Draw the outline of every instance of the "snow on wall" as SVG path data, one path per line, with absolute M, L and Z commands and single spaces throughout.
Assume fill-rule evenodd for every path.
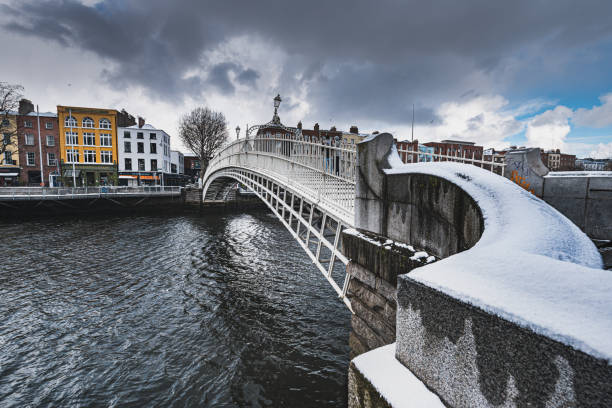
M 444 408 L 444 404 L 440 400 L 435 393 L 431 391 L 413 374 L 395 358 L 395 343 L 387 345 L 370 351 L 359 356 L 352 360 L 356 367 L 364 376 L 378 391 L 393 408 L 401 408 L 420 407 L 425 408 Z
M 459 186 L 478 203 L 484 218 L 484 232 L 478 243 L 469 250 L 414 270 L 408 274 L 411 278 L 470 304 L 592 355 L 612 361 L 612 274 L 602 269 L 602 259 L 595 246 L 583 232 L 563 215 L 543 201 L 506 179 L 474 166 L 449 162 L 394 165 L 392 169 L 384 170 L 387 174 L 417 173 L 441 177 Z

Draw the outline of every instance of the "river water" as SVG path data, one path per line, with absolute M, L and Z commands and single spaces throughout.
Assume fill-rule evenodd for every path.
M 3 256 L 0 266 L 0 407 L 46 406 L 153 406 L 334 407 L 345 406 L 348 359 L 349 312 L 281 223 L 263 211 L 200 216 L 127 216 L 63 218 L 0 222 L 0 246 Z

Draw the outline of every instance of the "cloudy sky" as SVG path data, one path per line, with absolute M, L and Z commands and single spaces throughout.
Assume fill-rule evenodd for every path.
M 285 1 L 125 0 L 82 1 L 72 0 L 0 0 L 0 36 L 3 40 L 0 80 L 25 86 L 25 95 L 44 111 L 54 110 L 57 104 L 125 109 L 172 134 L 174 148 L 182 148 L 177 136 L 178 117 L 196 106 L 204 104 L 227 115 L 230 129 L 270 121 L 272 114 L 272 98 L 279 92 L 284 100 L 279 111 L 283 123 L 294 126 L 300 119 L 310 129 L 316 121 L 324 128 L 358 126 L 361 132 L 390 131 L 400 140 L 410 138 L 413 103 L 415 108 L 415 137 L 422 141 L 450 138 L 474 141 L 485 146 L 499 148 L 513 144 L 559 149 L 582 156 L 612 157 L 612 1 L 520 0 L 509 1 L 471 0 L 462 1 L 336 0 Z

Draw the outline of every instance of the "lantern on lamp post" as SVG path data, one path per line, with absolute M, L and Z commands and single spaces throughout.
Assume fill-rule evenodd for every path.
M 240 128 L 238 125 L 235 129 L 236 131 L 237 139 L 239 139 L 240 129 Z

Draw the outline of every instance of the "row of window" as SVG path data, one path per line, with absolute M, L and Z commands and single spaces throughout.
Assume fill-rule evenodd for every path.
M 136 138 L 139 139 L 144 139 L 144 132 L 136 132 Z M 124 131 L 124 133 L 123 137 L 126 138 L 131 138 L 131 132 L 129 131 Z M 156 135 L 156 133 L 150 133 L 149 135 L 149 139 L 152 140 L 157 140 Z
M 108 164 L 112 163 L 112 151 L 100 151 L 100 161 L 97 161 L 97 155 L 95 150 L 84 150 L 83 154 L 84 158 L 84 163 L 101 163 Z M 68 149 L 67 152 L 67 163 L 80 163 L 80 154 L 78 150 Z
M 36 156 L 34 152 L 26 152 L 26 166 L 36 166 Z M 47 166 L 57 166 L 57 158 L 55 154 L 48 152 L 47 155 Z M 12 152 L 7 151 L 5 154 L 5 161 L 4 159 L 5 164 L 10 165 L 14 164 L 14 161 L 12 159 Z
M 82 128 L 95 128 L 95 121 L 89 117 L 85 117 L 82 121 Z M 72 116 L 68 116 L 65 120 L 65 127 L 77 127 L 78 123 L 76 119 Z M 103 118 L 99 120 L 99 129 L 111 129 L 111 123 L 109 119 Z
M 24 123 L 24 127 L 27 128 L 32 128 L 33 126 L 33 121 L 31 120 L 25 120 Z M 45 121 L 45 129 L 53 129 L 53 122 L 47 121 Z
M 25 145 L 34 145 L 35 143 L 35 138 L 34 134 L 25 134 L 24 137 L 24 141 Z M 47 135 L 46 138 L 46 146 L 55 146 L 55 140 L 53 135 Z M 4 136 L 5 143 L 7 143 L 7 138 L 11 139 L 10 138 L 10 135 L 6 134 Z
M 127 153 L 132 153 L 132 146 L 131 142 L 125 140 L 124 145 L 124 152 Z M 137 142 L 136 145 L 137 145 L 137 149 L 136 153 L 145 153 L 144 148 L 144 143 L 142 142 Z M 150 143 L 150 154 L 157 154 L 157 144 L 155 143 Z
M 96 138 L 95 133 L 91 132 L 83 132 L 83 145 L 88 146 L 96 146 Z M 72 132 L 68 131 L 65 133 L 66 141 L 66 145 L 79 145 L 79 136 L 77 132 Z M 108 147 L 112 147 L 112 138 L 110 133 L 101 133 L 99 139 L 100 137 L 100 142 L 99 146 Z
M 151 159 L 150 162 L 150 171 L 157 171 L 162 170 L 157 167 L 157 160 L 155 159 Z M 136 169 L 139 171 L 145 171 L 145 159 L 137 159 L 138 168 Z M 128 158 L 126 158 L 124 162 L 125 166 L 125 170 L 132 170 L 132 159 Z

